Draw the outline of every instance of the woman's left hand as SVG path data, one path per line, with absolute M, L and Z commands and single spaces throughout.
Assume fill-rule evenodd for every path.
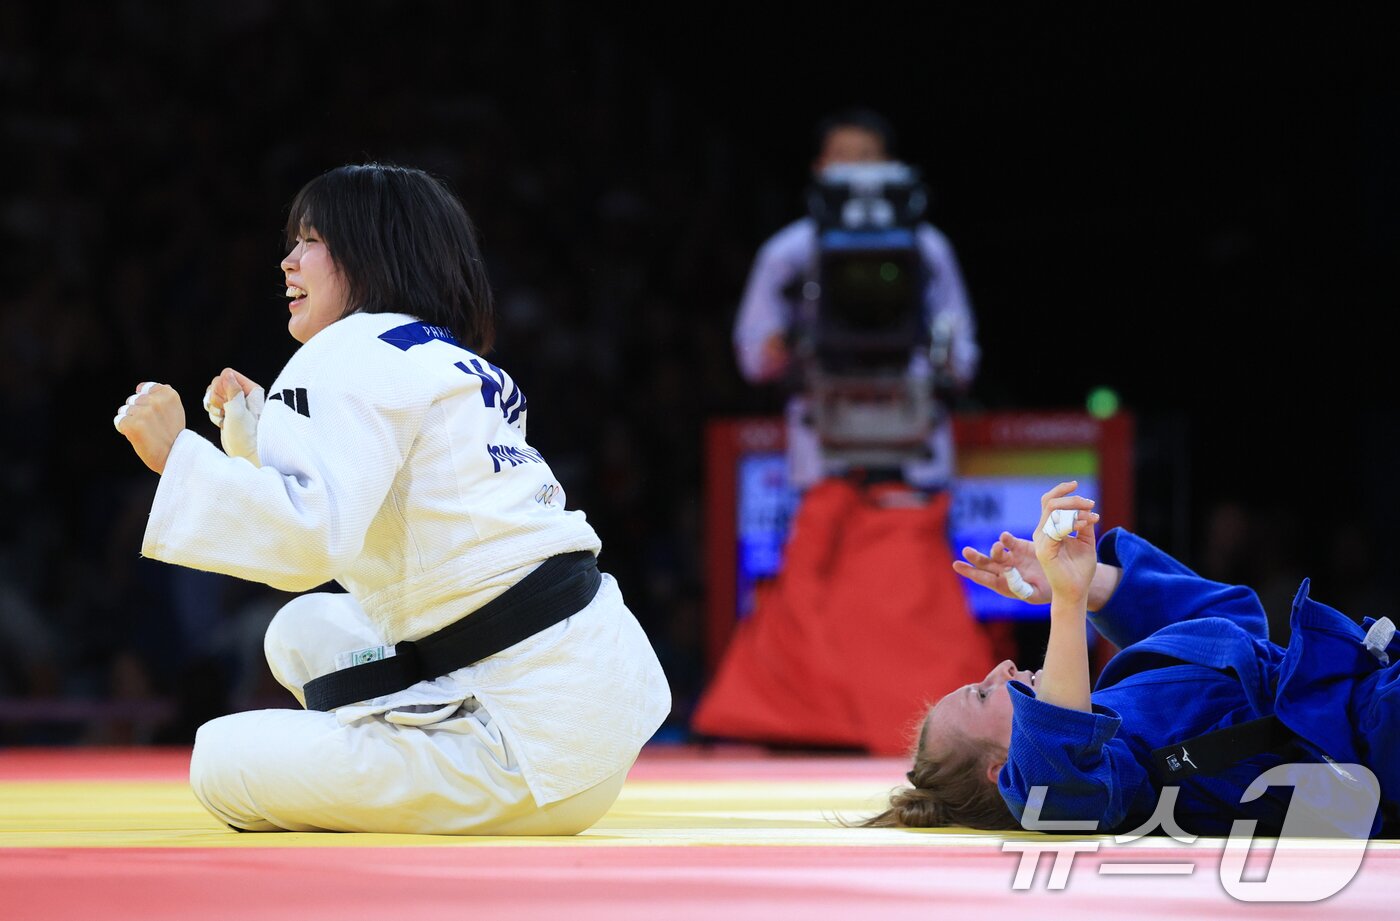
M 175 439 L 185 427 L 185 414 L 178 393 L 168 385 L 144 381 L 120 409 L 113 421 L 117 431 L 127 438 L 142 461 L 157 474 L 162 473 Z
M 997 543 L 992 546 L 986 555 L 969 546 L 962 550 L 964 560 L 955 560 L 952 565 L 958 574 L 1003 596 L 1034 605 L 1049 603 L 1050 590 L 1031 541 L 1016 537 L 1009 532 L 1002 532 Z M 1015 592 L 1010 572 L 1014 569 L 1019 574 L 1024 593 Z

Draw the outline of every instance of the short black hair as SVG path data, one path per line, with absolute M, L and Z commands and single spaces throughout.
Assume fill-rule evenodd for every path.
M 494 301 L 474 226 L 459 200 L 441 181 L 419 169 L 373 163 L 336 167 L 309 182 L 298 192 L 290 208 L 285 232 L 290 247 L 306 229 L 314 227 L 327 247 L 348 288 L 347 313 L 408 313 L 427 323 L 450 329 L 462 345 L 484 355 L 494 343 Z
M 897 140 L 896 134 L 890 122 L 880 114 L 872 109 L 863 107 L 851 107 L 830 114 L 820 120 L 817 126 L 814 139 L 814 156 L 820 157 L 830 135 L 839 128 L 852 127 L 867 131 L 881 138 L 887 156 L 894 157 L 896 152 Z

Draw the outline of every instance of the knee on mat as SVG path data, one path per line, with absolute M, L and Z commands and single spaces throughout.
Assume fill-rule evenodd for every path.
M 258 817 L 250 814 L 246 802 L 246 785 L 244 781 L 249 740 L 241 730 L 243 713 L 218 718 L 200 727 L 196 735 L 190 766 L 190 785 L 197 799 L 219 820 L 236 828 L 253 829 L 265 824 Z

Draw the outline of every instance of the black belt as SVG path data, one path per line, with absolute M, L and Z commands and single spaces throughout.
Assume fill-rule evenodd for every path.
M 399 642 L 393 656 L 343 669 L 313 679 L 304 686 L 306 709 L 327 711 L 351 703 L 395 693 L 423 680 L 432 679 L 487 658 L 560 622 L 585 607 L 594 597 L 602 580 L 593 552 L 578 551 L 551 557 L 507 591 L 464 618 L 420 640 Z
M 1246 721 L 1181 742 L 1153 750 L 1152 756 L 1158 779 L 1165 783 L 1172 783 L 1198 773 L 1217 773 L 1252 756 L 1270 752 L 1284 754 L 1287 748 L 1298 737 L 1274 715 Z

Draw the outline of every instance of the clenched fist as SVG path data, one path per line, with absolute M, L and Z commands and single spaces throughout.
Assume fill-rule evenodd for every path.
M 117 431 L 127 438 L 142 461 L 155 472 L 162 473 L 175 439 L 185 427 L 185 414 L 178 393 L 168 385 L 144 381 L 119 409 L 113 421 Z
M 218 427 L 223 428 L 226 404 L 240 394 L 247 399 L 252 399 L 256 393 L 260 400 L 263 388 L 240 372 L 230 368 L 226 368 L 212 380 L 204 395 L 203 405 L 211 420 Z
M 203 405 L 213 423 L 221 429 L 220 439 L 225 452 L 231 457 L 244 457 L 256 466 L 260 466 L 257 453 L 257 426 L 264 406 L 265 396 L 263 388 L 244 375 L 227 367 L 221 374 L 213 379 L 204 396 Z

